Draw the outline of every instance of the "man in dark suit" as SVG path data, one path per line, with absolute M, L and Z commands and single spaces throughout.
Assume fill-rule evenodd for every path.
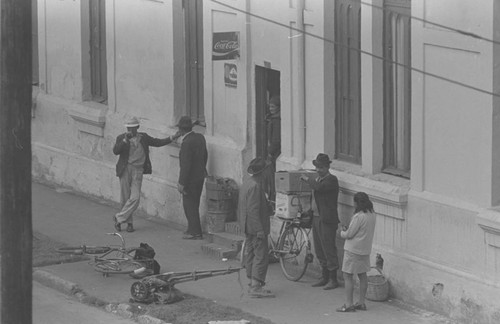
M 169 144 L 180 136 L 179 134 L 163 139 L 154 138 L 145 133 L 140 133 L 137 131 L 139 127 L 139 121 L 136 117 L 132 117 L 126 123 L 127 132 L 119 135 L 113 148 L 113 153 L 119 157 L 116 167 L 116 175 L 120 178 L 121 196 L 121 210 L 114 217 L 114 224 L 116 231 L 121 231 L 121 224 L 127 224 L 127 232 L 134 232 L 132 215 L 139 205 L 143 174 L 152 174 L 152 168 L 149 156 L 149 146 L 160 147 Z
M 190 116 L 182 116 L 177 125 L 182 138 L 179 156 L 180 170 L 178 184 L 178 191 L 182 194 L 183 206 L 188 223 L 188 227 L 183 239 L 202 239 L 202 233 L 199 209 L 201 195 L 205 178 L 207 175 L 206 167 L 208 158 L 208 154 L 206 145 L 206 141 L 203 135 L 192 131 L 193 125 Z
M 324 286 L 323 289 L 328 290 L 338 287 L 337 274 L 339 263 L 337 255 L 336 238 L 336 233 L 339 222 L 337 207 L 339 188 L 338 179 L 329 172 L 331 161 L 327 154 L 320 153 L 313 162 L 318 174 L 316 179 L 306 177 L 302 175 L 301 180 L 307 182 L 313 191 L 312 208 L 314 213 L 313 222 L 313 239 L 316 256 L 322 268 L 322 278 L 311 286 L 318 287 Z

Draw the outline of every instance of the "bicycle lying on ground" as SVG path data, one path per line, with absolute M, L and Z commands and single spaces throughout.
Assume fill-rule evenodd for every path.
M 110 274 L 124 274 L 139 273 L 144 271 L 149 268 L 154 261 L 154 259 L 135 259 L 133 253 L 142 248 L 138 247 L 127 248 L 123 236 L 118 233 L 106 233 L 107 235 L 118 236 L 121 240 L 121 245 L 97 246 L 83 245 L 76 247 L 71 247 L 73 246 L 57 248 L 56 251 L 60 253 L 79 255 L 88 255 L 93 257 L 89 264 L 91 264 L 95 270 L 102 273 L 105 278 Z
M 312 225 L 312 213 L 302 211 L 302 207 L 298 199 L 298 208 L 298 214 L 292 218 L 283 217 L 274 215 L 282 221 L 277 241 L 269 234 L 269 254 L 270 258 L 280 259 L 279 260 L 283 274 L 288 280 L 297 281 L 301 279 L 305 273 L 309 264 L 313 262 L 313 255 L 311 251 L 311 243 L 309 239 L 309 235 Z M 246 245 L 244 240 L 241 249 L 241 253 L 240 260 L 244 260 L 246 251 L 245 250 Z M 291 203 L 293 206 L 293 198 Z

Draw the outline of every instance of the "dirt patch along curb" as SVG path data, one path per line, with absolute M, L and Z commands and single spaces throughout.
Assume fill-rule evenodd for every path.
M 33 275 L 33 279 L 43 285 L 56 290 L 67 295 L 73 296 L 77 298 L 79 302 L 89 305 L 100 307 L 111 313 L 119 314 L 123 318 L 130 318 L 134 317 L 133 313 L 127 315 L 115 310 L 117 308 L 129 306 L 131 305 L 118 305 L 112 304 L 93 296 L 89 295 L 76 284 L 61 278 L 47 271 L 38 269 L 34 269 Z M 136 321 L 140 324 L 168 324 L 167 322 L 149 315 L 138 315 Z
M 48 287 L 56 290 L 68 295 L 74 296 L 81 302 L 88 305 L 98 306 L 101 307 L 107 305 L 108 303 L 96 297 L 88 295 L 87 293 L 76 284 L 61 278 L 45 270 L 35 269 L 33 273 L 33 279 L 42 284 Z

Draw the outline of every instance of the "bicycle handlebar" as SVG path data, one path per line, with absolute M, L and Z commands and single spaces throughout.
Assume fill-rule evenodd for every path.
M 122 235 L 118 233 L 114 232 L 110 232 L 112 233 L 106 233 L 107 235 L 118 236 L 121 240 L 122 244 L 122 248 L 125 249 L 125 241 Z

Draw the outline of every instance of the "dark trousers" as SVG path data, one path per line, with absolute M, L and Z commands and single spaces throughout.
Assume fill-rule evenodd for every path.
M 336 239 L 336 233 L 338 225 L 334 224 L 325 223 L 320 221 L 320 217 L 315 216 L 313 219 L 313 226 L 312 230 L 313 234 L 313 239 L 315 251 L 316 256 L 322 268 L 326 268 L 330 271 L 337 270 L 339 267 L 339 263 L 337 254 Z
M 201 193 L 203 188 L 204 180 L 202 180 L 197 182 L 188 184 L 185 188 L 185 194 L 183 194 L 183 207 L 188 224 L 187 233 L 191 235 L 201 235 L 202 233 L 199 210 Z
M 269 263 L 268 244 L 268 240 L 267 236 L 259 239 L 256 235 L 246 234 L 245 248 L 244 255 L 245 260 L 244 265 L 248 279 L 252 279 L 257 281 L 264 285 L 265 283 L 266 276 Z

